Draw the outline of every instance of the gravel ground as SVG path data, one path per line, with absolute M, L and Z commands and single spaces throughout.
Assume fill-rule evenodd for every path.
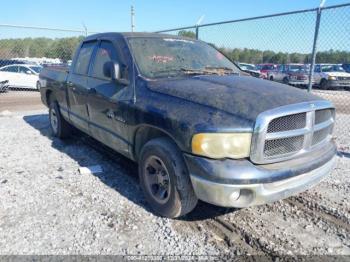
M 113 154 L 93 139 L 80 135 L 64 142 L 50 136 L 47 111 L 35 111 L 23 113 L 0 113 L 0 254 L 112 254 L 135 255 L 209 255 L 230 256 L 240 254 L 262 254 L 272 257 L 278 255 L 319 255 L 350 254 L 350 156 L 346 153 L 338 158 L 338 166 L 330 176 L 314 188 L 297 196 L 272 204 L 244 209 L 229 209 L 216 207 L 200 202 L 194 212 L 182 219 L 172 220 L 154 216 L 145 202 L 138 183 L 137 165 L 117 154 Z M 78 167 L 99 164 L 103 167 L 104 172 L 100 174 L 79 174 Z M 336 140 L 343 148 L 350 144 L 348 140 Z M 338 119 L 347 117 L 338 115 Z

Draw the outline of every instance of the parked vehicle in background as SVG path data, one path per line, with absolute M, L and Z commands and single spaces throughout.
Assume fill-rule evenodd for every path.
M 237 62 L 236 64 L 238 65 L 241 70 L 245 72 L 250 74 L 252 76 L 259 78 L 263 78 L 263 75 L 259 72 L 261 71 L 257 70 L 256 66 L 254 64 L 242 63 Z
M 20 60 L 8 59 L 0 59 L 0 68 L 8 65 L 21 64 L 28 64 L 25 62 Z
M 15 64 L 6 66 L 0 68 L 0 81 L 8 80 L 9 87 L 18 88 L 35 89 L 40 90 L 39 74 L 43 67 L 37 65 L 21 64 Z
M 256 66 L 257 70 L 259 70 L 262 75 L 262 78 L 267 79 L 268 79 L 268 76 L 267 76 L 270 71 L 273 71 L 277 69 L 277 65 L 275 64 L 268 63 L 266 64 L 259 64 Z
M 347 72 L 350 73 L 350 63 L 346 63 L 342 64 L 343 69 Z
M 327 89 L 350 88 L 350 73 L 346 72 L 342 66 L 343 65 L 337 64 L 318 64 L 315 66 L 314 73 L 314 83 L 320 87 L 320 89 L 326 90 Z
M 314 95 L 288 86 L 243 75 L 239 68 L 213 47 L 201 41 L 172 35 L 144 33 L 106 33 L 87 37 L 78 48 L 69 71 L 45 67 L 39 77 L 47 84 L 40 89 L 42 102 L 49 107 L 49 120 L 53 135 L 63 138 L 69 135 L 74 126 L 125 156 L 137 162 L 139 169 L 139 180 L 146 199 L 155 213 L 168 217 L 180 217 L 194 209 L 198 199 L 217 205 L 230 207 L 244 207 L 276 201 L 305 190 L 317 183 L 332 171 L 336 157 L 336 148 L 332 138 L 335 110 L 331 102 Z
M 6 92 L 8 90 L 9 86 L 8 84 L 8 80 L 4 80 L 6 81 L 1 81 L 0 84 L 0 93 Z
M 282 64 L 277 66 L 276 70 L 275 70 L 268 72 L 268 79 L 272 80 L 273 81 L 281 82 L 285 84 L 305 86 L 308 85 L 309 81 L 309 67 L 308 65 L 300 64 Z

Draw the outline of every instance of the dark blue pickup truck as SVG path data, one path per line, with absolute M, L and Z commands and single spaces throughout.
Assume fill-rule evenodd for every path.
M 332 171 L 335 162 L 336 148 L 332 140 L 335 110 L 330 102 L 308 93 L 285 85 L 248 76 L 213 47 L 201 41 L 169 35 L 142 33 L 104 33 L 86 37 L 78 48 L 70 68 L 45 68 L 40 75 L 42 102 L 49 107 L 49 118 L 53 134 L 61 139 L 68 136 L 74 126 L 118 152 L 138 163 L 140 180 L 146 199 L 157 214 L 168 217 L 184 216 L 196 206 L 198 199 L 217 205 L 232 207 L 244 207 L 276 201 L 305 190 L 318 182 Z

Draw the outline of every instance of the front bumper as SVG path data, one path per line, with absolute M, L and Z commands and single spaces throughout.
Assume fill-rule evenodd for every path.
M 309 81 L 310 80 L 305 79 L 307 80 L 300 80 L 294 79 L 290 79 L 289 82 L 290 85 L 308 85 Z
M 328 85 L 331 87 L 350 87 L 350 81 L 348 80 L 328 80 Z
M 306 190 L 319 182 L 333 170 L 336 160 L 336 150 L 334 144 L 332 146 L 302 158 L 269 165 L 255 165 L 247 160 L 212 160 L 185 154 L 185 159 L 190 172 L 191 181 L 195 192 L 198 198 L 204 201 L 218 206 L 235 207 L 245 207 L 273 202 L 290 196 Z

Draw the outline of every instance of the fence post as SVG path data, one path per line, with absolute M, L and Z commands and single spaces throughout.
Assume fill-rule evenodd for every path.
M 197 25 L 195 29 L 196 37 L 197 41 L 199 38 L 199 26 Z
M 321 20 L 322 6 L 320 6 L 317 10 L 316 22 L 315 27 L 314 38 L 312 51 L 311 64 L 310 68 L 309 77 L 308 92 L 311 92 L 312 90 L 312 82 L 314 73 L 314 69 L 316 60 L 317 47 L 317 43 L 319 31 L 320 21 Z

